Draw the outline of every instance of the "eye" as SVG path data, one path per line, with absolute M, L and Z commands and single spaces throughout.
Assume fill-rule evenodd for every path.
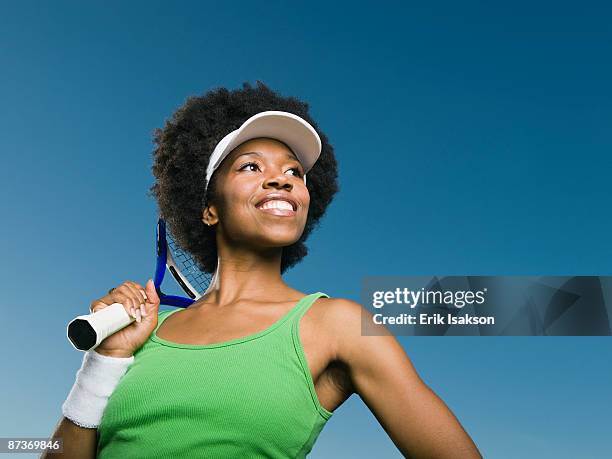
M 297 167 L 293 167 L 295 168 L 288 169 L 296 172 L 292 175 L 299 177 L 302 177 L 302 174 L 299 168 Z
M 259 166 L 257 163 L 253 162 L 248 162 L 246 163 L 241 165 L 238 170 L 244 170 L 247 166 L 257 168 L 254 170 L 259 170 Z

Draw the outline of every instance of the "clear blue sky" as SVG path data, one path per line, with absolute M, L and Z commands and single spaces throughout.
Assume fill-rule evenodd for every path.
M 0 20 L 0 133 L 2 157 L 0 184 L 3 236 L 1 357 L 2 361 L 0 436 L 47 436 L 53 431 L 83 355 L 68 345 L 65 324 L 109 288 L 127 279 L 143 282 L 152 275 L 155 203 L 145 195 L 151 183 L 151 134 L 188 97 L 219 86 L 238 88 L 242 82 L 260 79 L 279 92 L 308 100 L 315 119 L 333 144 L 339 161 L 341 190 L 317 232 L 309 239 L 310 255 L 285 277 L 297 289 L 359 300 L 360 279 L 370 275 L 610 275 L 612 220 L 610 213 L 612 127 L 611 7 L 605 2 L 513 2 L 498 6 L 488 2 L 430 2 L 425 6 L 406 6 L 406 2 L 86 2 L 5 2 Z M 612 393 L 612 342 L 610 338 L 441 338 L 400 339 L 423 379 L 445 400 L 488 458 L 609 458 Z M 402 457 L 370 412 L 356 395 L 335 412 L 312 451 L 312 458 Z

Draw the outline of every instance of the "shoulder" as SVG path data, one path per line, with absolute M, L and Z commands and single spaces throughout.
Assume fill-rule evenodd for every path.
M 360 338 L 362 335 L 362 321 L 370 320 L 371 313 L 359 303 L 350 299 L 344 298 L 328 298 L 322 297 L 317 300 L 313 306 L 313 320 L 317 322 L 317 327 L 329 337 L 329 342 L 333 344 L 334 352 L 338 358 L 346 350 L 361 344 Z
M 315 316 L 320 325 L 328 326 L 332 329 L 341 323 L 348 324 L 354 323 L 361 318 L 361 313 L 368 313 L 360 304 L 352 300 L 343 298 L 328 297 L 319 297 L 311 307 L 313 316 Z
M 325 324 L 337 330 L 340 329 L 355 331 L 354 326 L 360 324 L 362 320 L 367 319 L 371 316 L 370 312 L 359 303 L 350 299 L 342 298 L 326 298 L 322 297 L 317 300 L 319 312 Z
M 353 328 L 359 321 L 361 317 L 362 311 L 366 313 L 368 312 L 358 303 L 349 299 L 330 297 L 318 297 L 310 307 L 305 319 L 317 328 L 318 332 L 322 332 L 326 335 L 337 336 L 339 326 L 344 329 L 349 328 Z
M 327 320 L 340 319 L 351 321 L 361 317 L 362 312 L 367 312 L 360 303 L 344 298 L 328 297 L 330 298 L 322 297 L 317 300 L 317 301 L 321 310 L 325 313 Z
M 175 309 L 172 309 L 168 310 L 158 310 L 158 322 L 164 319 L 170 314 L 175 311 L 177 310 Z
M 320 298 L 318 308 L 319 325 L 331 339 L 335 359 L 350 364 L 365 358 L 377 359 L 386 352 L 393 352 L 406 355 L 396 339 L 387 328 L 381 325 L 375 325 L 372 320 L 372 314 L 361 304 L 350 299 L 342 298 Z M 363 333 L 366 322 L 368 326 L 368 335 Z

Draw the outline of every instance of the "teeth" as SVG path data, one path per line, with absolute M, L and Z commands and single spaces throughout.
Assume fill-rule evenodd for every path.
M 293 206 L 288 202 L 283 200 L 271 200 L 264 203 L 264 204 L 260 206 L 260 209 L 273 209 L 273 208 L 285 210 L 293 210 Z

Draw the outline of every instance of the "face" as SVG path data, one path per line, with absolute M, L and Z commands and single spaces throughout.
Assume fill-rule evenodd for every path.
M 233 243 L 259 247 L 283 247 L 295 243 L 303 232 L 307 220 L 310 197 L 303 178 L 305 170 L 290 149 L 283 143 L 274 139 L 264 138 L 256 138 L 248 141 L 235 148 L 224 160 L 215 173 L 218 202 L 214 202 L 204 211 L 204 219 L 212 225 L 217 225 L 217 231 L 221 231 L 225 239 Z

